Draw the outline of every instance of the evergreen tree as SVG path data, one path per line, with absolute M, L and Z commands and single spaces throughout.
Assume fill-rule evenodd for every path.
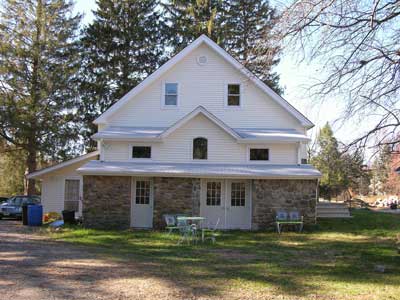
M 320 191 L 322 196 L 326 196 L 329 200 L 333 194 L 337 194 L 343 186 L 344 175 L 343 173 L 341 156 L 338 143 L 328 122 L 320 131 L 317 140 L 317 154 L 311 159 L 311 163 L 322 173 L 322 177 L 320 181 Z
M 25 163 L 26 156 L 26 152 L 15 147 L 16 146 L 7 145 L 4 140 L 0 141 L 0 196 L 11 196 L 17 194 L 23 194 L 25 191 L 25 182 L 24 177 L 26 168 Z
M 166 18 L 170 27 L 170 43 L 174 53 L 178 52 L 202 34 L 205 34 L 212 39 L 279 94 L 283 92 L 279 84 L 279 75 L 272 70 L 279 62 L 280 47 L 272 45 L 271 33 L 277 18 L 276 11 L 270 7 L 269 2 L 265 0 L 194 0 L 187 1 L 172 0 L 164 4 Z
M 222 38 L 224 33 L 222 24 L 223 20 L 223 6 L 225 2 L 224 0 L 170 0 L 163 4 L 165 17 L 170 27 L 169 35 L 170 37 L 170 42 L 174 53 L 177 53 L 202 34 L 205 34 L 219 44 L 223 43 Z
M 276 11 L 269 5 L 269 1 L 265 0 L 232 0 L 226 2 L 225 12 L 224 37 L 224 46 L 231 54 L 258 77 L 279 94 L 282 94 L 283 90 L 279 85 L 279 75 L 271 69 L 279 63 L 278 56 L 280 52 L 280 48 L 274 45 L 271 32 L 278 18 Z
M 158 1 L 154 0 L 99 0 L 97 9 L 94 13 L 94 22 L 84 29 L 81 43 L 82 51 L 82 67 L 80 73 L 81 81 L 80 88 L 82 100 L 79 111 L 84 125 L 83 134 L 85 141 L 90 141 L 89 137 L 95 130 L 92 121 L 101 113 L 107 109 L 158 67 L 163 59 L 163 37 L 166 33 L 161 19 L 160 12 L 157 7 Z
M 378 193 L 380 194 L 386 192 L 385 188 L 391 171 L 391 160 L 392 156 L 389 144 L 385 146 L 382 146 L 379 150 L 378 154 L 373 163 L 373 175 L 375 184 L 374 185 L 374 193 Z
M 76 72 L 76 36 L 81 16 L 72 14 L 72 3 L 65 0 L 8 0 L 2 2 L 0 10 L 0 138 L 8 144 L 25 152 L 22 158 L 26 157 L 25 165 L 28 172 L 36 171 L 38 155 L 46 155 L 55 158 L 61 158 L 67 155 L 72 144 L 70 140 L 76 137 L 75 126 L 73 122 L 73 109 L 75 105 L 74 97 L 75 93 L 73 80 Z M 35 180 L 29 180 L 27 193 L 31 194 L 35 193 Z

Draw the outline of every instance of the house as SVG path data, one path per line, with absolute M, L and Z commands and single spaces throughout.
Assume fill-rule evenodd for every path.
M 306 132 L 314 126 L 306 117 L 252 74 L 204 34 L 180 52 L 123 97 L 94 121 L 99 131 L 91 137 L 98 142 L 98 151 L 54 167 L 29 174 L 30 178 L 42 179 L 44 211 L 59 210 L 66 206 L 68 199 L 82 197 L 82 213 L 85 226 L 93 227 L 115 227 L 160 228 L 164 226 L 162 215 L 169 213 L 181 213 L 204 216 L 209 223 L 216 223 L 219 218 L 219 227 L 225 229 L 262 229 L 273 225 L 276 211 L 280 209 L 297 209 L 303 214 L 306 223 L 314 223 L 318 181 L 320 172 L 307 163 L 306 147 L 309 140 Z M 69 173 L 79 181 L 79 192 L 69 192 Z

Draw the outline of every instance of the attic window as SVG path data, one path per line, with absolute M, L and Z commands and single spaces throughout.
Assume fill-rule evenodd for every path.
M 178 83 L 165 83 L 164 98 L 164 106 L 169 107 L 176 107 L 178 104 Z
M 241 105 L 240 96 L 240 84 L 228 84 L 227 89 L 227 106 L 230 107 L 238 107 Z

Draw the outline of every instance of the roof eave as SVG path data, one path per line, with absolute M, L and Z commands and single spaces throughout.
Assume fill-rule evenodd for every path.
M 101 153 L 98 150 L 91 152 L 72 159 L 56 164 L 28 174 L 26 176 L 27 179 L 34 179 L 39 178 L 48 173 L 50 173 L 58 170 L 68 166 L 82 161 L 89 158 L 94 157 L 100 154 Z
M 309 138 L 305 139 L 300 139 L 302 138 L 296 139 L 292 139 L 278 138 L 280 139 L 273 138 L 267 139 L 269 138 L 242 138 L 237 141 L 240 144 L 246 144 L 269 143 L 290 143 L 309 142 L 310 140 Z
M 162 142 L 162 139 L 159 137 L 146 138 L 144 137 L 137 138 L 131 137 L 108 137 L 97 136 L 91 138 L 96 141 L 102 141 L 100 140 L 107 141 L 115 141 L 134 142 Z
M 203 174 L 191 173 L 188 172 L 184 173 L 167 173 L 159 172 L 161 173 L 153 172 L 115 172 L 93 171 L 87 171 L 78 169 L 77 172 L 82 175 L 91 176 L 132 176 L 155 177 L 166 177 L 164 176 L 173 177 L 184 178 L 188 177 L 193 178 L 205 178 L 203 177 L 212 178 L 239 179 L 299 179 L 297 180 L 306 179 L 317 179 L 321 178 L 321 175 L 266 175 L 262 176 L 258 175 L 220 175 L 204 173 Z

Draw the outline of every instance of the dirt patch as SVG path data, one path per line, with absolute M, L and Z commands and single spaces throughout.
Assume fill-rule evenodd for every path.
M 0 287 L 1 299 L 25 300 L 62 299 L 167 299 L 189 299 L 195 297 L 193 293 L 175 284 L 167 278 L 148 275 L 144 266 L 139 263 L 121 263 L 105 259 L 88 248 L 76 246 L 60 242 L 55 242 L 35 233 L 37 230 L 25 227 L 14 221 L 2 220 L 0 224 Z

